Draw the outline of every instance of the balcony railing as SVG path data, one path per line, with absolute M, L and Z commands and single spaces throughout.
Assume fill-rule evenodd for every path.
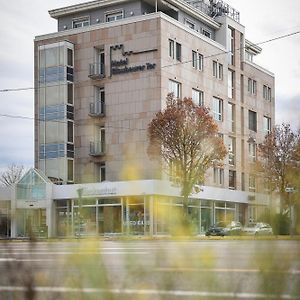
M 105 116 L 105 103 L 102 101 L 97 101 L 93 103 L 90 103 L 90 110 L 89 115 L 93 117 L 100 117 Z
M 105 142 L 103 141 L 100 141 L 96 142 L 90 142 L 90 155 L 93 156 L 101 156 L 105 154 Z
M 89 76 L 91 79 L 100 80 L 104 78 L 105 78 L 105 65 L 103 64 L 97 63 L 93 63 L 95 64 L 89 64 Z

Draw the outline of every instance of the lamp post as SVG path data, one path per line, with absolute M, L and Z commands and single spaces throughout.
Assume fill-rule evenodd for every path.
M 82 201 L 80 200 L 82 200 L 83 188 L 79 188 L 77 189 L 78 199 L 78 208 L 77 217 L 78 231 L 77 235 L 80 239 L 80 234 L 81 212 Z
M 292 237 L 294 234 L 295 225 L 294 210 L 294 205 L 292 203 L 291 199 L 291 195 L 294 191 L 294 188 L 292 187 L 289 187 L 285 188 L 285 190 L 288 194 L 289 214 L 290 212 L 290 236 Z

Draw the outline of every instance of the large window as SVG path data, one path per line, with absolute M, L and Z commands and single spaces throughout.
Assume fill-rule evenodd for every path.
M 229 69 L 228 72 L 228 97 L 230 98 L 234 98 L 234 77 L 235 75 L 234 71 L 233 71 Z
M 220 168 L 214 168 L 213 170 L 214 180 L 214 184 L 218 185 L 223 186 L 224 182 L 224 169 Z
M 229 188 L 232 189 L 236 189 L 236 171 L 232 170 L 229 170 Z
M 218 121 L 222 121 L 223 119 L 223 101 L 221 99 L 217 98 L 214 97 L 213 100 L 213 118 Z
M 194 89 L 192 89 L 192 98 L 193 102 L 197 105 L 202 106 L 204 105 L 204 95 L 203 91 L 198 90 Z
M 169 80 L 169 93 L 173 93 L 176 98 L 181 98 L 181 83 L 171 80 Z
M 192 51 L 192 64 L 193 68 L 197 69 L 195 70 L 201 70 L 199 71 L 203 70 L 203 55 L 195 51 Z
M 236 139 L 233 137 L 228 137 L 228 149 L 229 165 L 233 166 L 234 164 L 235 166 L 235 162 L 236 146 Z
M 181 61 L 181 44 L 176 42 L 173 41 L 175 40 L 169 39 L 169 57 L 173 58 L 171 59 L 176 59 L 177 61 Z
M 123 17 L 123 11 L 117 11 L 115 12 L 107 13 L 105 14 L 105 18 L 106 22 L 110 22 L 122 19 Z
M 255 131 L 256 133 L 257 129 L 257 113 L 253 111 L 249 110 L 248 116 L 249 122 L 249 130 Z
M 85 26 L 89 26 L 90 24 L 90 20 L 88 16 L 87 17 L 83 17 L 79 18 L 73 20 L 73 26 L 71 27 L 76 28 L 80 28 Z
M 68 121 L 67 123 L 68 131 L 67 129 L 68 133 L 68 141 L 69 143 L 73 143 L 74 141 L 74 125 L 73 121 Z
M 229 58 L 228 63 L 232 65 L 234 65 L 234 52 L 235 44 L 234 40 L 235 36 L 235 30 L 233 28 L 229 27 L 228 28 L 229 47 L 228 56 Z
M 270 134 L 271 130 L 271 118 L 264 116 L 263 122 L 264 130 L 265 135 L 266 135 Z
M 101 162 L 99 166 L 99 181 L 102 182 L 106 180 L 106 167 L 105 162 Z
M 266 85 L 263 85 L 263 98 L 269 101 L 271 101 L 272 97 L 272 92 L 271 88 Z
M 256 143 L 252 142 L 253 143 L 249 143 L 249 158 L 251 162 L 255 162 L 256 160 L 256 152 L 257 148 Z
M 68 158 L 67 165 L 68 163 L 67 168 L 67 174 L 68 182 L 73 182 L 74 180 L 74 161 L 69 159 Z
M 214 77 L 221 80 L 223 79 L 223 65 L 217 62 L 218 61 L 213 61 L 213 77 Z
M 67 100 L 68 104 L 73 104 L 74 102 L 74 84 L 69 82 L 67 84 Z
M 254 175 L 249 175 L 249 191 L 251 192 L 255 192 L 256 190 L 256 179 Z
M 235 105 L 231 103 L 228 103 L 228 127 L 230 132 L 234 132 L 235 130 Z
M 254 80 L 250 78 L 248 78 L 248 92 L 253 95 L 256 95 L 257 91 L 257 84 L 256 80 Z

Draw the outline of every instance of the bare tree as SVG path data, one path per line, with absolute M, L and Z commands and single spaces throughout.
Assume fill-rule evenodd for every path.
M 20 165 L 12 164 L 8 166 L 6 171 L 2 172 L 2 173 L 0 176 L 0 181 L 3 185 L 10 186 L 15 183 L 20 179 L 23 174 L 24 170 L 24 166 Z
M 188 201 L 188 197 L 191 193 L 194 186 L 198 183 L 203 183 L 205 174 L 208 168 L 212 166 L 215 162 L 221 161 L 227 153 L 222 140 L 218 135 L 218 126 L 214 121 L 207 108 L 200 106 L 194 104 L 191 98 L 175 99 L 172 93 L 167 96 L 167 107 L 162 111 L 157 113 L 149 125 L 148 130 L 149 141 L 148 154 L 153 158 L 163 162 L 164 170 L 170 175 L 170 179 L 178 184 L 181 188 L 181 195 L 183 196 L 184 216 L 187 217 Z

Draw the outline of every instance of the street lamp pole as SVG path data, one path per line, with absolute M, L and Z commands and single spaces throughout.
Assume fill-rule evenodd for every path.
M 80 233 L 81 213 L 82 200 L 83 188 L 79 188 L 77 189 L 78 199 L 78 207 L 77 220 L 78 232 L 77 234 L 80 239 Z

